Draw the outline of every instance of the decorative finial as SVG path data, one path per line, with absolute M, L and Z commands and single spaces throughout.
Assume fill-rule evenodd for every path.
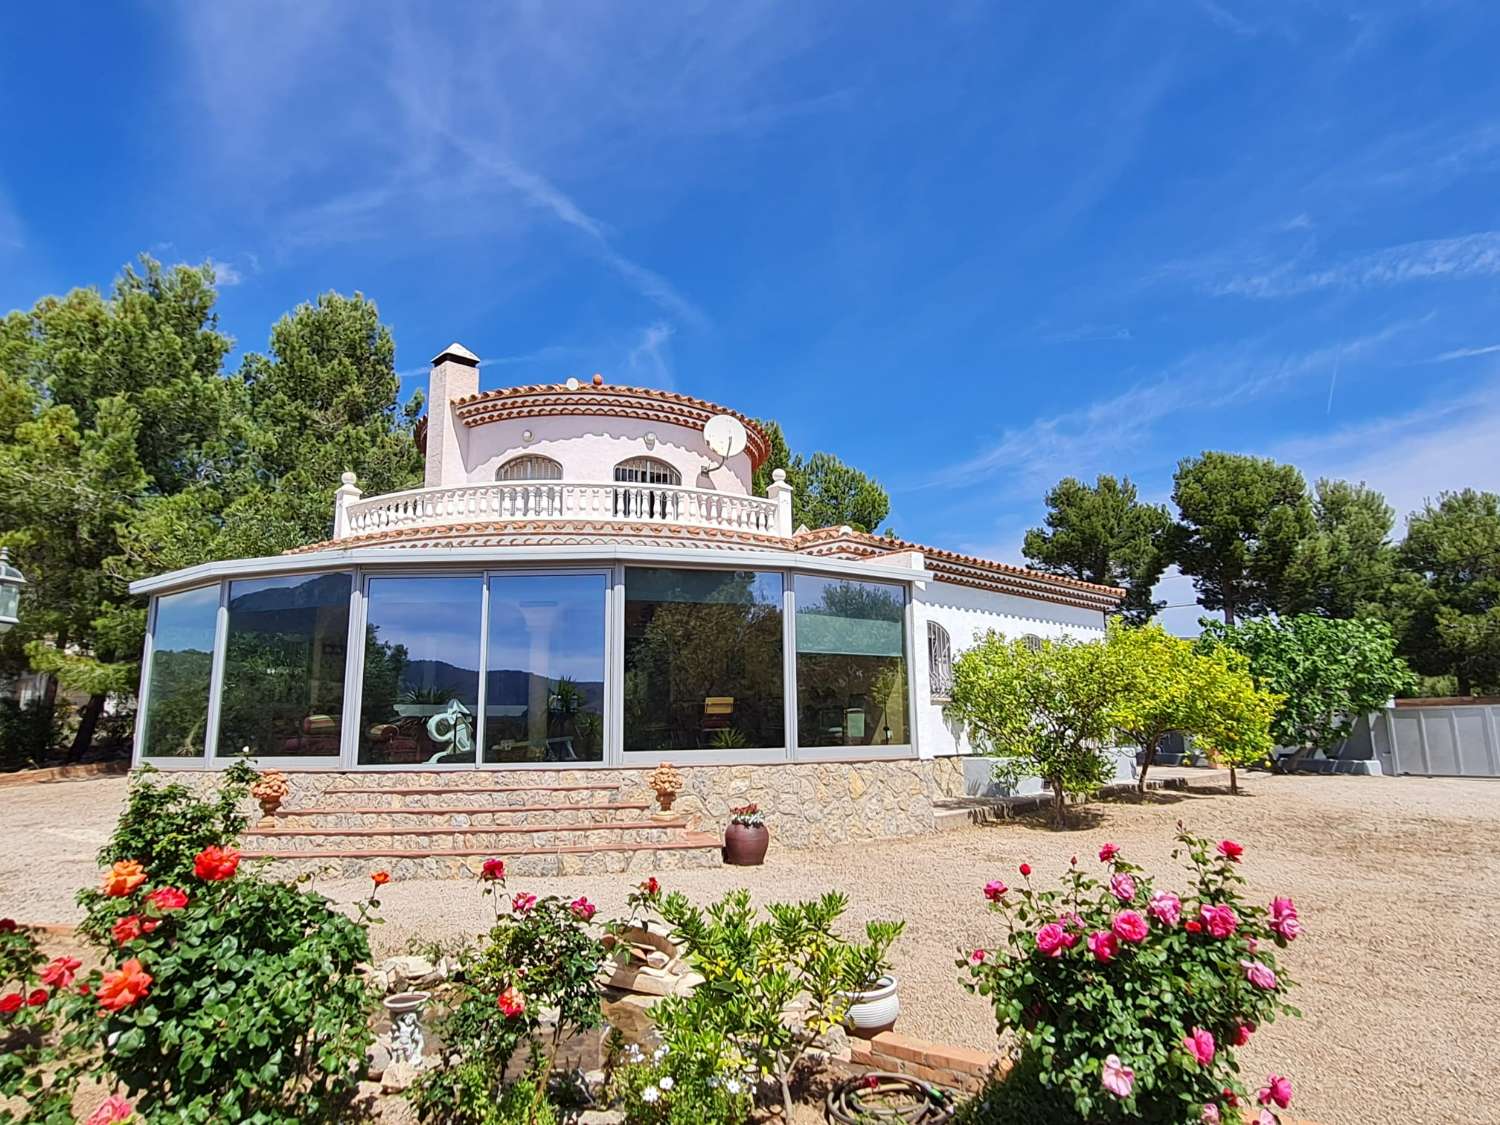
M 341 481 L 344 486 L 355 486 L 357 478 L 354 472 L 347 470 L 341 474 Z
M 592 384 L 597 387 L 603 385 L 604 381 L 601 373 L 596 372 L 592 377 Z
M 775 483 L 784 483 L 786 479 L 786 471 L 781 468 L 773 469 L 772 478 Z

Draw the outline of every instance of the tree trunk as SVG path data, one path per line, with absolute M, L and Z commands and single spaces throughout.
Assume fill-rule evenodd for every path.
M 1238 795 L 1239 791 L 1237 780 L 1237 773 L 1234 765 L 1229 766 L 1230 781 L 1229 790 L 1232 795 Z
M 1223 615 L 1225 624 L 1232 627 L 1235 623 L 1235 613 L 1232 601 L 1226 598 L 1223 608 Z
M 1143 746 L 1143 752 L 1142 761 L 1136 785 L 1138 797 L 1144 797 L 1147 772 L 1152 764 L 1159 745 L 1160 737 L 1156 736 L 1147 741 Z
M 107 697 L 101 693 L 92 694 L 80 715 L 80 723 L 73 742 L 65 756 L 65 763 L 72 763 L 81 759 L 90 749 L 93 737 Z
M 1067 824 L 1066 795 L 1060 780 L 1055 778 L 1051 780 L 1053 792 L 1054 826 L 1059 829 L 1065 829 Z

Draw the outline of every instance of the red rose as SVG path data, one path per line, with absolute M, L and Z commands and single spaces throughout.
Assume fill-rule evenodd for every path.
M 0 933 L 10 933 L 14 932 L 18 929 L 18 925 L 14 919 L 5 918 L 0 920 Z
M 24 1005 L 25 999 L 18 991 L 0 996 L 0 1013 L 9 1014 L 16 1012 Z
M 388 872 L 382 871 L 377 871 L 371 875 L 373 883 L 377 886 L 381 886 L 387 884 L 391 878 Z
M 32 991 L 27 998 L 27 1004 L 34 1007 L 43 1005 L 47 1002 L 49 994 L 45 989 L 38 988 Z
M 497 1000 L 497 1005 L 504 1015 L 508 1018 L 521 1014 L 524 1010 L 524 1001 L 513 986 L 505 989 L 499 996 Z
M 1187 932 L 1194 933 L 1199 933 L 1202 929 L 1201 923 L 1196 920 L 1190 920 L 1184 923 L 1184 928 Z
M 640 889 L 649 895 L 655 895 L 659 893 L 660 889 L 660 884 L 656 878 L 652 876 L 640 884 Z
M 163 914 L 184 908 L 188 902 L 188 896 L 178 888 L 172 887 L 162 887 L 147 895 L 147 901 Z
M 143 932 L 141 916 L 132 914 L 120 918 L 114 925 L 111 932 L 117 944 L 123 946 L 140 937 Z
M 1029 864 L 1024 862 L 1020 865 L 1019 870 L 1020 874 L 1024 877 L 1028 877 L 1031 873 L 1031 868 Z
M 207 881 L 222 881 L 234 876 L 240 860 L 240 853 L 232 848 L 224 848 L 217 845 L 213 845 L 206 848 L 195 857 L 194 871 L 196 876 Z
M 1244 850 L 1242 844 L 1226 839 L 1219 842 L 1217 849 L 1218 854 L 1232 862 L 1239 862 Z
M 1119 846 L 1113 843 L 1106 843 L 1101 848 L 1098 854 L 1101 862 L 1109 862 L 1118 854 L 1120 850 Z
M 482 869 L 481 878 L 486 881 L 503 881 L 505 877 L 505 865 L 503 860 L 496 858 L 485 860 Z
M 63 956 L 54 959 L 45 966 L 40 976 L 42 982 L 54 988 L 66 988 L 72 981 L 77 971 L 81 966 L 81 960 L 69 957 Z

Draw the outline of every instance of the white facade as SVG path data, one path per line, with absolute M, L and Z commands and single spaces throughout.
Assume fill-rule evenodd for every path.
M 926 654 L 928 623 L 935 623 L 947 632 L 953 660 L 991 630 L 1013 640 L 1029 634 L 1048 641 L 1066 638 L 1085 640 L 1103 637 L 1106 619 L 1103 612 L 938 581 L 917 584 L 912 598 L 917 653 Z M 920 659 L 913 671 L 917 736 L 922 758 L 971 753 L 968 742 L 943 713 L 944 697 L 933 693 L 930 660 Z

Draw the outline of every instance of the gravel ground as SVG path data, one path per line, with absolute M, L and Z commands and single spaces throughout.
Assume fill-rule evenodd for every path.
M 979 888 L 988 877 L 1012 878 L 1020 861 L 1031 862 L 1036 880 L 1056 877 L 1074 853 L 1090 857 L 1105 838 L 1121 844 L 1132 859 L 1159 875 L 1168 873 L 1175 820 L 1204 835 L 1234 837 L 1248 846 L 1244 868 L 1253 896 L 1292 895 L 1309 932 L 1282 956 L 1298 987 L 1292 998 L 1306 1017 L 1265 1028 L 1244 1055 L 1247 1078 L 1275 1069 L 1293 1077 L 1298 1114 L 1331 1125 L 1393 1121 L 1500 1122 L 1500 1109 L 1488 1091 L 1500 957 L 1492 904 L 1500 893 L 1500 782 L 1256 775 L 1239 798 L 1204 791 L 1092 806 L 1075 814 L 1076 828 L 1060 834 L 1033 820 L 971 829 L 930 837 L 798 852 L 774 847 L 762 869 L 713 869 L 666 873 L 662 882 L 703 902 L 730 886 L 746 885 L 760 903 L 842 889 L 852 898 L 847 920 L 855 928 L 871 917 L 905 917 L 909 926 L 894 955 L 902 983 L 904 1032 L 984 1048 L 996 1041 L 987 1006 L 957 987 L 955 951 L 998 944 L 998 920 L 983 911 Z M 124 791 L 124 780 L 114 778 L 0 790 L 0 814 L 8 847 L 0 855 L 0 914 L 32 922 L 73 921 L 72 889 L 94 878 L 93 852 L 106 836 Z M 472 883 L 419 881 L 390 884 L 382 893 L 384 924 L 372 932 L 378 954 L 402 951 L 411 938 L 452 937 L 481 930 L 491 909 Z M 526 890 L 594 899 L 604 916 L 624 913 L 624 897 L 638 877 L 526 879 Z M 341 902 L 364 896 L 368 883 L 332 883 L 320 887 Z

